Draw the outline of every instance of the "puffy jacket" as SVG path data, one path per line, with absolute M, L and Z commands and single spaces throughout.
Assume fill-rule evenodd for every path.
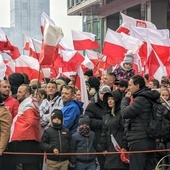
M 44 130 L 42 138 L 40 144 L 40 148 L 44 151 L 48 152 L 49 153 L 53 153 L 53 151 L 55 148 L 58 149 L 59 153 L 68 153 L 72 150 L 70 150 L 70 145 L 71 135 L 68 129 L 64 127 L 61 128 L 61 130 L 58 130 L 51 126 Z M 61 161 L 68 160 L 69 156 L 68 155 L 64 156 L 54 155 L 51 156 L 52 155 L 46 157 L 50 160 L 59 161 Z
M 125 129 L 128 142 L 129 146 L 130 145 L 135 142 L 142 139 L 146 139 L 150 137 L 146 134 L 146 130 L 144 124 L 146 124 L 147 125 L 149 121 L 151 110 L 152 112 L 152 104 L 146 99 L 148 98 L 151 100 L 155 100 L 159 99 L 160 95 L 158 91 L 154 90 L 150 90 L 149 88 L 145 87 L 135 92 L 133 95 L 134 100 L 132 104 L 130 104 L 130 98 L 126 97 L 123 98 L 121 104 L 121 112 L 122 116 L 125 120 Z
M 96 137 L 96 141 L 99 142 L 101 136 L 102 130 L 102 118 L 104 113 L 104 109 L 103 102 L 100 100 L 99 95 L 97 92 L 94 97 L 94 100 L 86 106 L 85 112 L 84 114 L 88 115 L 90 119 L 90 126 L 91 130 L 95 133 Z

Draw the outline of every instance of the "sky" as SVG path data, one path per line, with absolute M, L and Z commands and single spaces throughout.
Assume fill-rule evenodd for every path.
M 68 44 L 71 48 L 73 47 L 72 43 L 72 39 L 71 30 L 82 31 L 82 20 L 80 16 L 68 16 L 67 13 L 67 0 L 50 0 L 50 15 L 51 19 L 53 19 L 56 25 L 62 28 L 64 35 L 65 40 L 69 43 Z M 10 0 L 0 0 L 0 27 L 9 27 L 10 25 Z

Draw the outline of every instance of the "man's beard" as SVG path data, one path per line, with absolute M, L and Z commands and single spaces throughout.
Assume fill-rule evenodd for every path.
M 1 92 L 0 96 L 1 94 L 2 99 L 7 99 L 9 96 L 9 94 L 2 94 Z

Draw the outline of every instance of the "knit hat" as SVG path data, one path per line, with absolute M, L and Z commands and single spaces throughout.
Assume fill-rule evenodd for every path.
M 112 91 L 111 90 L 110 86 L 106 85 L 104 85 L 100 87 L 99 92 L 100 93 L 104 93 Z
M 129 63 L 133 64 L 134 59 L 133 54 L 134 53 L 130 50 L 129 49 L 125 55 L 123 62 L 124 63 Z
M 94 75 L 93 74 L 92 70 L 88 70 L 84 72 L 84 76 L 85 75 L 89 77 Z
M 54 120 L 52 119 L 57 118 L 61 120 L 62 123 L 63 121 L 63 115 L 61 110 L 57 109 L 55 109 L 54 111 L 53 109 L 51 116 L 51 120 Z
M 79 124 L 80 125 L 84 125 L 85 124 L 89 126 L 90 124 L 90 118 L 86 115 L 82 115 L 81 117 L 80 115 Z
M 88 82 L 90 85 L 90 87 L 92 87 L 96 89 L 97 92 L 99 89 L 100 83 L 100 79 L 93 76 L 91 76 L 88 81 Z
M 22 84 L 24 84 L 24 78 L 22 74 L 18 73 L 14 73 L 8 76 L 8 78 L 9 83 L 10 83 L 12 94 L 16 94 L 19 86 Z

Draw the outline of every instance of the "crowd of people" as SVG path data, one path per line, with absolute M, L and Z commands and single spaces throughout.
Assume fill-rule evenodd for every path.
M 37 79 L 29 80 L 27 75 L 19 73 L 14 73 L 0 82 L 0 170 L 44 170 L 45 166 L 47 170 L 65 170 L 69 169 L 82 170 L 151 170 L 155 168 L 157 162 L 163 155 L 151 152 L 126 154 L 126 151 L 143 151 L 156 150 L 158 145 L 163 144 L 164 148 L 170 148 L 170 136 L 168 135 L 161 139 L 156 139 L 148 136 L 143 124 L 148 124 L 151 111 L 152 111 L 152 105 L 146 98 L 155 101 L 159 100 L 164 104 L 160 97 L 161 95 L 168 103 L 170 99 L 170 80 L 164 76 L 161 82 L 155 79 L 148 80 L 148 76 L 135 75 L 133 68 L 133 58 L 131 53 L 127 53 L 120 66 L 112 72 L 108 72 L 100 77 L 95 77 L 92 70 L 85 71 L 84 76 L 88 95 L 89 103 L 83 111 L 83 101 L 81 101 L 81 95 L 82 91 L 75 86 L 75 76 L 73 75 L 68 78 L 60 77 L 53 79 L 46 78 L 41 82 Z M 108 154 L 111 152 L 120 152 L 117 154 Z M 170 160 L 168 158 L 165 163 L 170 164 Z M 43 160 L 46 155 L 46 161 Z M 70 153 L 78 153 L 75 155 Z

